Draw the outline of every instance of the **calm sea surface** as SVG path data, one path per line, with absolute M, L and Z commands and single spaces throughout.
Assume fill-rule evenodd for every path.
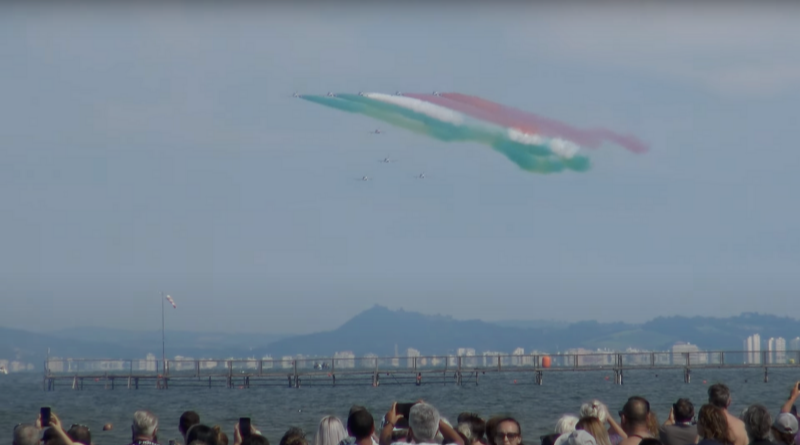
M 180 414 L 187 409 L 200 413 L 202 423 L 222 426 L 232 441 L 233 427 L 240 416 L 249 416 L 271 443 L 276 444 L 289 426 L 302 427 L 312 439 L 319 419 L 332 413 L 345 420 L 351 404 L 365 405 L 379 421 L 394 400 L 413 401 L 421 398 L 435 405 L 446 418 L 453 419 L 462 411 L 473 411 L 485 416 L 503 413 L 516 417 L 521 423 L 526 443 L 537 443 L 539 436 L 548 433 L 562 413 L 577 413 L 582 402 L 597 398 L 608 404 L 612 413 L 618 411 L 630 395 L 646 396 L 662 423 L 668 414 L 672 403 L 679 397 L 689 397 L 698 408 L 707 398 L 706 392 L 709 385 L 719 381 L 726 383 L 733 392 L 733 412 L 737 414 L 749 404 L 762 403 L 775 414 L 785 400 L 793 383 L 800 378 L 800 370 L 770 370 L 770 383 L 763 383 L 763 370 L 697 370 L 692 372 L 692 383 L 684 384 L 681 370 L 659 371 L 644 370 L 626 371 L 624 386 L 613 385 L 613 371 L 608 382 L 605 372 L 545 373 L 543 386 L 533 385 L 533 374 L 482 375 L 478 387 L 465 376 L 463 386 L 429 382 L 418 387 L 411 384 L 391 385 L 386 377 L 381 387 L 373 388 L 368 384 L 356 386 L 255 387 L 248 389 L 173 387 L 163 392 L 152 388 L 129 390 L 123 385 L 113 390 L 104 390 L 101 385 L 88 387 L 81 391 L 71 391 L 69 382 L 63 381 L 54 392 L 43 392 L 41 373 L 0 375 L 0 429 L 6 437 L 1 442 L 10 443 L 14 424 L 35 421 L 40 406 L 51 406 L 66 426 L 76 423 L 90 426 L 95 445 L 124 445 L 130 442 L 130 424 L 133 411 L 148 408 L 160 418 L 159 442 L 166 444 L 169 439 L 180 439 L 177 425 Z M 113 431 L 103 432 L 102 425 L 111 422 L 114 426 Z

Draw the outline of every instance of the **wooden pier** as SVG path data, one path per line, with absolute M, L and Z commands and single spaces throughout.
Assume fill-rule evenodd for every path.
M 407 384 L 412 385 L 434 384 L 451 385 L 479 384 L 481 376 L 487 373 L 520 373 L 532 376 L 532 384 L 544 385 L 544 374 L 556 372 L 613 372 L 615 384 L 623 385 L 626 373 L 639 370 L 682 370 L 684 383 L 690 383 L 692 369 L 763 369 L 764 382 L 769 382 L 769 368 L 800 368 L 800 351 L 765 351 L 755 352 L 733 351 L 701 351 L 683 353 L 657 352 L 562 354 L 435 356 L 402 357 L 354 357 L 278 359 L 183 359 L 179 360 L 95 359 L 70 359 L 48 358 L 44 364 L 43 390 L 54 391 L 56 387 L 77 390 L 92 387 L 138 389 L 143 388 L 168 389 L 172 387 L 197 386 L 239 388 L 278 386 L 297 388 L 304 386 L 371 386 Z

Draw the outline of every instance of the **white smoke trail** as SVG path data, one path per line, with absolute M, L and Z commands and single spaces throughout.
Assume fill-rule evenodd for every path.
M 464 124 L 465 118 L 463 114 L 441 106 L 414 98 L 402 96 L 397 96 L 381 93 L 365 93 L 364 96 L 376 100 L 402 107 L 430 117 L 439 120 L 459 126 Z
M 559 138 L 549 139 L 536 134 L 525 133 L 510 127 L 507 131 L 508 138 L 516 142 L 528 145 L 546 145 L 555 155 L 568 159 L 574 157 L 580 149 L 578 145 L 570 141 Z

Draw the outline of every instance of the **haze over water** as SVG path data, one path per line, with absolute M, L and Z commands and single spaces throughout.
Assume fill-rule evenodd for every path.
M 641 395 L 648 399 L 660 422 L 665 421 L 672 403 L 680 397 L 689 397 L 698 409 L 707 399 L 707 386 L 718 381 L 726 383 L 731 389 L 733 398 L 732 413 L 737 415 L 749 404 L 762 403 L 775 415 L 786 398 L 793 383 L 800 378 L 798 370 L 770 370 L 770 383 L 763 383 L 763 369 L 697 370 L 692 372 L 692 384 L 683 384 L 682 370 L 647 370 L 627 371 L 623 386 L 613 385 L 613 372 L 583 372 L 545 373 L 543 386 L 533 385 L 533 374 L 482 374 L 478 387 L 465 376 L 463 387 L 435 382 L 433 376 L 426 376 L 426 383 L 419 387 L 412 384 L 391 385 L 387 376 L 380 387 L 372 388 L 366 376 L 362 386 L 305 386 L 298 389 L 277 386 L 240 389 L 174 386 L 165 391 L 152 389 L 128 390 L 122 385 L 113 390 L 104 390 L 101 383 L 94 387 L 86 385 L 83 391 L 71 391 L 69 382 L 61 382 L 54 392 L 43 392 L 39 373 L 0 375 L 0 393 L 4 397 L 0 409 L 0 429 L 9 441 L 12 429 L 17 422 L 34 422 L 40 406 L 51 406 L 67 427 L 74 423 L 89 425 L 95 445 L 123 445 L 130 442 L 130 424 L 133 412 L 138 409 L 152 410 L 160 419 L 159 441 L 165 445 L 170 438 L 181 441 L 177 426 L 179 416 L 185 409 L 199 412 L 203 424 L 222 426 L 232 443 L 233 426 L 240 416 L 249 416 L 271 443 L 276 444 L 289 426 L 300 426 L 312 439 L 320 418 L 332 413 L 344 421 L 352 404 L 366 405 L 378 423 L 393 401 L 426 400 L 438 408 L 443 416 L 453 421 L 461 411 L 474 411 L 485 417 L 501 413 L 511 414 L 521 422 L 524 442 L 533 444 L 539 442 L 539 436 L 549 432 L 563 413 L 576 413 L 582 403 L 596 397 L 606 403 L 611 413 L 616 413 L 630 395 Z M 111 432 L 102 432 L 102 425 L 109 422 L 115 425 Z

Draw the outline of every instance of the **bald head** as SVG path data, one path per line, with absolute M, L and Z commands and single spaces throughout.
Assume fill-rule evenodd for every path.
M 29 424 L 22 424 L 14 429 L 13 436 L 13 445 L 39 445 L 39 432 L 37 428 L 33 425 Z
M 629 398 L 623 408 L 623 414 L 630 425 L 646 424 L 648 415 L 650 410 L 648 401 L 641 397 L 636 396 Z

